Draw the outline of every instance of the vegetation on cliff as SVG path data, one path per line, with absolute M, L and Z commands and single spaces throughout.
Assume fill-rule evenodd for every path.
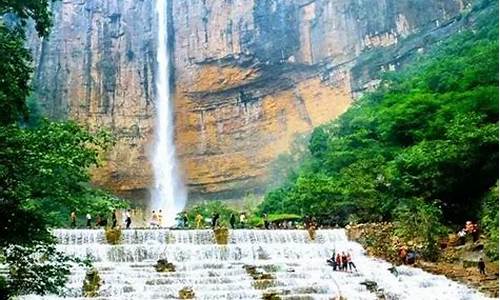
M 379 88 L 360 99 L 339 119 L 315 129 L 310 138 L 306 156 L 299 168 L 290 173 L 287 181 L 267 194 L 260 208 L 263 213 L 292 213 L 314 215 L 324 220 L 331 219 L 331 223 L 368 222 L 388 220 L 396 220 L 402 235 L 417 234 L 417 238 L 435 245 L 442 224 L 454 226 L 469 220 L 482 220 L 481 225 L 489 236 L 498 236 L 498 208 L 488 208 L 498 204 L 489 192 L 496 185 L 498 174 L 498 1 L 483 1 L 480 5 L 490 7 L 479 14 L 471 28 L 455 35 L 419 56 L 413 64 L 398 72 L 384 73 Z

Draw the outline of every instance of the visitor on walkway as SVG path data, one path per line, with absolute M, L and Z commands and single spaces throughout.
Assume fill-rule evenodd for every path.
M 162 228 L 163 226 L 163 217 L 162 210 L 160 209 L 157 216 L 157 226 L 158 228 Z
M 128 209 L 125 215 L 125 219 L 126 229 L 129 229 L 132 221 L 131 218 L 130 209 Z
M 236 218 L 234 214 L 231 214 L 230 221 L 230 225 L 232 229 L 235 229 Z
M 349 270 L 352 271 L 353 267 L 356 272 L 357 272 L 357 269 L 355 265 L 352 261 L 352 257 L 350 253 L 348 251 L 347 255 L 347 259 Z
M 186 212 L 183 212 L 182 218 L 183 224 L 183 228 L 186 229 L 189 227 L 189 221 L 188 216 Z
M 264 221 L 264 227 L 265 229 L 269 229 L 269 227 L 270 223 L 269 225 L 268 215 L 266 214 L 264 214 L 264 219 L 263 217 Z
M 485 263 L 483 259 L 484 258 L 480 258 L 478 262 L 478 269 L 480 274 L 482 275 L 486 275 L 485 270 Z
M 197 229 L 201 229 L 202 227 L 203 216 L 198 212 L 196 214 L 195 220 L 196 226 L 195 224 L 196 228 Z
M 216 229 L 215 228 L 218 224 L 219 217 L 220 217 L 219 213 L 214 213 L 212 217 L 212 229 Z
M 73 210 L 70 215 L 71 223 L 71 228 L 76 228 L 76 218 L 77 218 L 76 214 L 76 210 Z
M 240 228 L 245 228 L 246 226 L 246 216 L 244 212 L 241 212 L 239 218 Z
M 117 224 L 117 221 L 116 210 L 113 210 L 112 215 L 112 227 L 113 229 L 116 228 Z
M 153 228 L 157 228 L 158 226 L 158 215 L 155 211 L 154 209 L 152 212 L 152 214 L 150 222 L 150 227 Z
M 107 225 L 107 219 L 103 217 L 105 216 L 101 215 L 100 216 L 99 215 L 100 221 L 99 225 L 103 227 L 106 227 Z
M 91 217 L 90 213 L 87 213 L 86 216 L 86 226 L 89 230 L 91 227 Z

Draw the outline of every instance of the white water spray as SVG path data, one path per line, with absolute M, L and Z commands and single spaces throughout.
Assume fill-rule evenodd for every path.
M 170 73 L 168 39 L 167 0 L 156 0 L 156 11 L 158 24 L 157 47 L 156 106 L 156 130 L 155 145 L 153 161 L 155 184 L 151 194 L 151 209 L 157 210 L 161 209 L 164 221 L 163 225 L 170 226 L 174 225 L 176 214 L 180 212 L 184 208 L 187 196 L 185 188 L 180 178 L 176 160 L 176 155 L 174 139 L 174 115 L 172 99 L 170 89 Z

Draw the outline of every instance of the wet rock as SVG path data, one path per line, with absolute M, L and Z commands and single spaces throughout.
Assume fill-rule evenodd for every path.
M 97 297 L 99 289 L 102 283 L 98 271 L 94 268 L 87 270 L 84 280 L 83 285 L 83 295 L 86 297 Z
M 220 245 L 224 245 L 228 244 L 229 238 L 229 231 L 227 227 L 216 227 L 214 230 L 214 235 L 216 243 Z
M 168 262 L 168 260 L 166 259 L 159 259 L 154 267 L 157 272 L 175 272 L 175 265 L 172 263 Z
M 376 293 L 378 290 L 378 284 L 374 281 L 367 280 L 365 281 L 360 283 L 360 284 L 365 286 L 369 292 Z
M 195 294 L 192 288 L 188 287 L 184 287 L 183 289 L 179 290 L 179 298 L 182 299 L 193 299 L 195 298 Z
M 109 244 L 114 245 L 116 245 L 120 243 L 122 234 L 121 230 L 118 228 L 112 229 L 114 228 L 108 228 L 110 229 L 106 229 L 105 234 L 106 240 Z

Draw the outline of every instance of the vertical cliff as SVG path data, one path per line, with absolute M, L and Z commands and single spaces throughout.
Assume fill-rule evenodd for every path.
M 370 86 L 376 73 L 384 69 L 396 68 L 415 52 L 425 50 L 424 46 L 460 28 L 459 15 L 469 5 L 466 0 L 236 0 L 171 0 L 171 13 L 175 86 L 176 130 L 178 150 L 192 198 L 235 197 L 250 190 L 260 190 L 265 186 L 267 166 L 279 153 L 286 151 L 295 134 L 310 131 L 313 127 L 333 119 L 346 110 L 357 95 Z M 95 171 L 95 182 L 123 194 L 147 190 L 152 180 L 148 159 L 148 148 L 151 143 L 154 112 L 155 20 L 153 0 L 68 0 L 53 3 L 55 26 L 49 39 L 40 43 L 34 36 L 31 44 L 37 66 L 35 81 L 37 95 L 46 113 L 58 118 L 73 118 L 93 128 L 107 126 L 116 134 L 117 142 L 103 167 Z

